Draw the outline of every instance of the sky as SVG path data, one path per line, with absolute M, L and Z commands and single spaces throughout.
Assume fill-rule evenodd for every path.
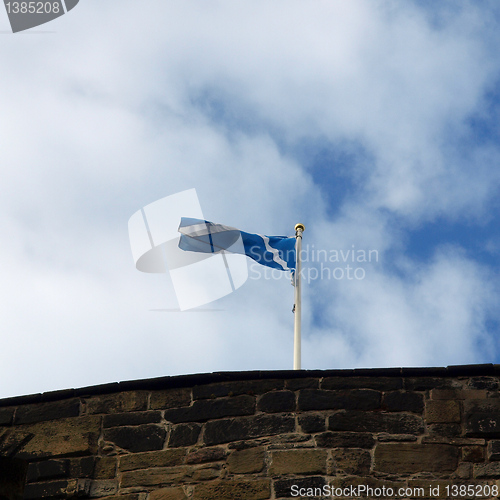
M 180 312 L 169 275 L 142 273 L 135 268 L 128 235 L 128 219 L 146 204 L 195 187 L 205 218 L 252 233 L 293 236 L 295 223 L 305 223 L 303 247 L 307 250 L 302 293 L 302 368 L 313 369 L 431 366 L 500 362 L 500 199 L 500 5 L 497 1 L 295 0 L 252 1 L 82 0 L 73 10 L 49 23 L 13 35 L 5 11 L 0 10 L 0 226 L 2 230 L 0 290 L 0 398 L 127 380 L 216 371 L 292 369 L 293 363 L 293 288 L 284 273 L 272 276 L 248 260 L 249 280 L 238 290 L 202 308 Z

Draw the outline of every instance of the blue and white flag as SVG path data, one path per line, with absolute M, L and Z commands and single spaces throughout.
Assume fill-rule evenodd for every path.
M 285 271 L 295 271 L 296 264 L 295 237 L 269 236 L 247 233 L 232 227 L 212 223 L 206 220 L 183 217 L 178 230 L 181 234 L 179 246 L 182 250 L 207 253 L 218 253 L 224 251 L 244 254 L 262 265 Z M 237 242 L 243 242 L 238 246 Z

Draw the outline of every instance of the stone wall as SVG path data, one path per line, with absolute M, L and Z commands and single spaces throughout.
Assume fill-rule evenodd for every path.
M 500 365 L 476 365 L 443 368 L 364 370 L 240 372 L 174 377 L 121 383 L 0 400 L 0 499 L 83 498 L 105 498 L 109 500 L 249 500 L 291 498 L 495 498 L 500 481 L 500 406 L 499 389 Z

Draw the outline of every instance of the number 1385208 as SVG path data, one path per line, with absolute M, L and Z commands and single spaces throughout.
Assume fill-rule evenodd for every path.
M 498 496 L 499 491 L 499 487 L 496 485 L 465 485 L 449 485 L 445 486 L 446 495 L 455 498 L 465 497 L 469 498 L 478 497 L 483 497 Z
M 51 2 L 49 1 L 45 2 L 39 1 L 38 2 L 32 1 L 27 2 L 9 2 L 5 4 L 7 9 L 8 14 L 50 14 L 50 13 L 59 14 L 61 9 L 60 3 L 56 1 Z

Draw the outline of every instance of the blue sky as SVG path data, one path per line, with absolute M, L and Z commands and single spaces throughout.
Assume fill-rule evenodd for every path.
M 210 305 L 212 311 L 180 313 L 152 311 L 178 307 L 169 275 L 142 274 L 134 268 L 127 231 L 128 218 L 140 208 L 159 199 L 195 187 L 206 219 L 267 235 L 292 234 L 295 223 L 305 222 L 304 244 L 311 252 L 377 251 L 377 260 L 356 263 L 359 279 L 327 277 L 350 262 L 323 262 L 323 279 L 310 279 L 303 289 L 303 368 L 423 366 L 500 362 L 499 216 L 500 158 L 500 8 L 496 1 L 330 1 L 180 2 L 157 0 L 139 3 L 131 0 L 82 0 L 71 12 L 30 32 L 11 34 L 6 13 L 0 11 L 0 148 L 2 183 L 0 222 L 3 229 L 0 321 L 3 337 L 0 359 L 0 397 L 149 377 L 224 370 L 288 369 L 292 367 L 293 290 L 285 279 L 249 279 L 240 289 Z M 322 262 L 306 262 L 311 277 Z

